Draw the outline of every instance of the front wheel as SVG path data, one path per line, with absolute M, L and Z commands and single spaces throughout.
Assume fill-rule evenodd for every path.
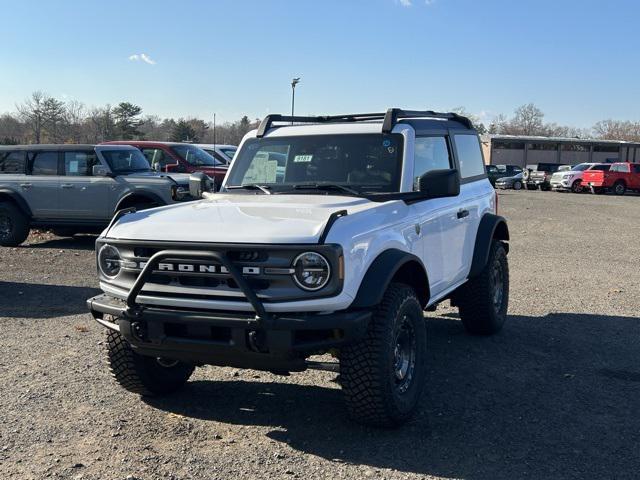
M 506 249 L 501 241 L 493 240 L 487 264 L 478 276 L 467 281 L 455 294 L 455 301 L 458 306 L 461 320 L 465 328 L 470 334 L 487 335 L 496 333 L 501 329 L 506 319 L 509 299 L 509 273 Z
M 522 182 L 518 181 L 515 181 L 513 185 L 514 190 L 521 190 L 522 188 Z
M 341 383 L 348 412 L 353 419 L 361 423 L 377 426 L 391 427 L 400 425 L 411 417 L 416 408 L 423 389 L 426 376 L 425 366 L 426 350 L 426 331 L 422 308 L 413 289 L 404 284 L 394 283 L 388 287 L 381 303 L 375 310 L 365 338 L 342 349 L 340 353 Z
M 571 189 L 571 191 L 574 193 L 581 193 L 583 190 L 582 182 L 581 180 L 577 180 L 572 184 Z
M 109 330 L 107 334 L 107 352 L 109 366 L 113 376 L 122 387 L 131 392 L 144 396 L 156 396 L 174 392 L 182 388 L 194 371 L 194 366 L 170 359 L 143 356 L 135 352 L 127 341 L 117 332 Z

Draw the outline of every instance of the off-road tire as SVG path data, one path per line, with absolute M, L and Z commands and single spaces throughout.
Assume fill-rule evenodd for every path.
M 424 386 L 426 375 L 426 329 L 422 308 L 413 289 L 404 284 L 392 283 L 385 293 L 381 303 L 375 309 L 365 338 L 342 349 L 340 353 L 340 378 L 346 406 L 350 417 L 357 422 L 369 425 L 384 427 L 395 427 L 407 421 L 415 411 Z M 416 355 L 404 357 L 400 354 L 405 351 L 400 345 L 400 336 L 410 330 L 412 334 L 411 346 L 406 351 L 413 350 Z M 408 365 L 405 376 L 401 378 L 401 365 Z M 407 363 L 397 361 L 408 358 Z
M 30 230 L 29 218 L 16 206 L 12 203 L 8 202 L 0 202 L 0 246 L 13 247 L 17 246 L 24 242 L 27 238 Z
M 478 276 L 467 281 L 455 294 L 455 302 L 458 306 L 461 320 L 465 328 L 469 333 L 479 335 L 489 335 L 500 331 L 506 319 L 509 299 L 509 272 L 505 245 L 501 241 L 493 240 L 487 264 Z M 499 300 L 495 289 L 502 287 L 502 291 L 499 295 Z M 499 282 L 495 275 L 500 275 Z
M 177 361 L 173 367 L 162 366 L 156 358 L 144 356 L 136 353 L 128 342 L 116 331 L 108 330 L 106 346 L 109 366 L 113 376 L 122 387 L 131 392 L 144 396 L 157 396 L 172 393 L 182 388 L 194 371 L 194 366 Z
M 620 181 L 615 182 L 612 189 L 613 193 L 620 196 L 625 194 L 626 192 L 626 185 L 624 181 L 618 180 Z

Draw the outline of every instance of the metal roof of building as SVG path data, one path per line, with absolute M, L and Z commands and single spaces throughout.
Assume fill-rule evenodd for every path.
M 506 135 L 494 134 L 496 135 L 482 135 L 482 141 L 499 140 L 507 140 L 525 142 L 537 142 L 560 143 L 577 143 L 600 144 L 612 144 L 630 146 L 640 146 L 640 142 L 634 142 L 618 140 L 589 139 L 570 137 L 555 137 L 533 136 L 528 136 Z

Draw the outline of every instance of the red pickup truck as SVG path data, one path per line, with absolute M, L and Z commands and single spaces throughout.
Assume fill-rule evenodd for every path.
M 611 191 L 617 195 L 623 195 L 628 190 L 640 191 L 640 164 L 623 162 L 613 163 L 609 171 L 593 170 L 585 171 L 583 177 L 582 184 L 588 186 L 593 193 L 599 194 Z

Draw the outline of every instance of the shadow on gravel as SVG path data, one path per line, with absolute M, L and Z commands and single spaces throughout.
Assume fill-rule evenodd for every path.
M 442 316 L 429 318 L 428 331 L 430 344 L 429 377 L 420 411 L 414 420 L 398 430 L 379 430 L 353 424 L 345 416 L 339 389 L 290 384 L 236 381 L 220 382 L 191 382 L 182 394 L 149 402 L 156 408 L 206 420 L 235 424 L 274 427 L 267 435 L 299 451 L 335 461 L 430 475 L 470 479 L 555 478 L 634 478 L 640 468 L 640 418 L 638 411 L 640 392 L 640 318 L 572 314 L 551 314 L 544 317 L 512 316 L 501 334 L 486 338 L 466 335 L 456 318 Z
M 31 243 L 20 248 L 41 249 L 90 250 L 94 250 L 95 248 L 96 235 L 78 235 L 74 237 L 66 237 L 64 238 L 58 237 L 37 243 Z
M 0 318 L 51 318 L 79 314 L 88 312 L 85 300 L 100 293 L 99 289 L 84 287 L 8 282 L 0 281 Z

